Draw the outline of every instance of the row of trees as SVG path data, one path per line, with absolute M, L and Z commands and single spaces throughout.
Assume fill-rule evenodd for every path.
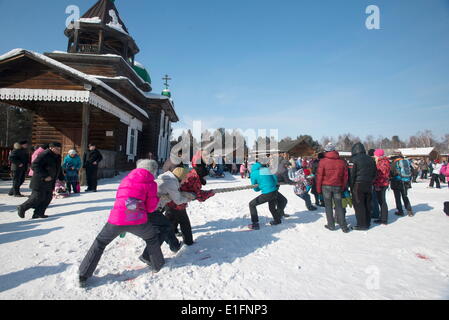
M 336 145 L 338 151 L 350 151 L 353 145 L 358 142 L 362 142 L 367 149 L 376 149 L 380 148 L 385 149 L 411 148 L 430 147 L 434 147 L 440 152 L 447 153 L 449 149 L 449 134 L 446 134 L 442 139 L 438 139 L 430 130 L 421 131 L 405 140 L 396 135 L 390 138 L 381 136 L 375 137 L 371 135 L 361 138 L 349 133 L 340 135 L 337 137 L 323 136 L 319 142 L 309 135 L 298 135 L 295 139 L 288 137 L 278 140 L 274 137 L 265 137 L 259 136 L 254 142 L 252 146 L 248 146 L 248 142 L 240 131 L 228 131 L 221 127 L 213 132 L 207 131 L 203 132 L 202 137 L 202 145 L 192 135 L 190 130 L 184 132 L 176 141 L 172 141 L 173 146 L 183 141 L 186 143 L 190 142 L 191 149 L 203 147 L 211 142 L 221 140 L 223 150 L 229 149 L 229 145 L 225 147 L 225 141 L 233 140 L 236 147 L 235 141 L 243 138 L 245 150 L 252 149 L 260 149 L 262 145 L 267 149 L 272 149 L 280 144 L 296 141 L 305 141 L 313 148 L 317 150 L 323 149 L 325 145 L 331 142 Z
M 0 103 L 0 147 L 10 147 L 16 142 L 22 140 L 31 140 L 32 128 L 32 120 L 33 114 L 30 112 L 20 108 L 3 104 Z
M 419 132 L 405 140 L 403 140 L 397 135 L 391 137 L 391 138 L 380 136 L 376 138 L 370 134 L 363 139 L 348 133 L 348 134 L 339 135 L 337 138 L 331 137 L 323 137 L 321 140 L 321 145 L 325 145 L 330 142 L 334 143 L 337 147 L 338 150 L 346 151 L 350 151 L 353 144 L 357 142 L 362 142 L 367 149 L 375 149 L 380 148 L 385 149 L 414 148 L 435 147 L 440 152 L 447 152 L 449 148 L 449 134 L 447 134 L 441 139 L 436 138 L 436 137 L 431 130 L 427 130 Z

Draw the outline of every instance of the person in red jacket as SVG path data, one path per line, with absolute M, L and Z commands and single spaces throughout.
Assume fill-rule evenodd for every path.
M 373 183 L 374 189 L 376 193 L 378 203 L 381 209 L 380 219 L 374 220 L 375 223 L 384 224 L 386 225 L 388 222 L 388 207 L 386 199 L 386 190 L 388 189 L 390 177 L 390 162 L 388 158 L 384 156 L 384 149 L 377 149 L 374 153 L 376 164 L 377 172 L 376 177 Z
M 204 177 L 208 175 L 206 168 L 203 164 L 197 164 L 187 175 L 181 184 L 180 191 L 192 193 L 197 201 L 203 202 L 214 195 L 213 191 L 205 191 L 201 190 L 202 186 L 206 184 Z M 180 226 L 184 244 L 191 245 L 194 243 L 190 221 L 186 211 L 187 203 L 178 205 L 172 201 L 166 205 L 166 212 L 165 214 L 172 224 L 175 233 L 179 224 Z
M 316 188 L 318 193 L 322 193 L 324 198 L 326 214 L 328 224 L 324 226 L 331 231 L 335 230 L 335 223 L 333 211 L 333 204 L 335 204 L 335 211 L 337 219 L 337 222 L 345 233 L 349 232 L 342 204 L 342 194 L 346 187 L 348 182 L 348 167 L 346 162 L 340 158 L 339 153 L 335 150 L 335 146 L 330 142 L 325 148 L 326 152 L 323 159 L 320 160 L 317 172 L 317 183 Z

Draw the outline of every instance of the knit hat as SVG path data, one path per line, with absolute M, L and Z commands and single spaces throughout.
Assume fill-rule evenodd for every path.
M 183 167 L 176 167 L 172 172 L 180 181 L 184 180 L 188 173 L 189 172 L 188 169 L 187 169 Z
M 385 155 L 385 153 L 383 149 L 376 149 L 374 153 L 374 156 L 377 157 L 381 157 Z
M 335 151 L 336 148 L 335 145 L 330 142 L 325 146 L 324 150 L 327 152 Z
M 68 151 L 69 156 L 70 155 L 76 154 L 78 153 L 74 150 L 69 150 L 71 151 Z
M 138 159 L 136 166 L 139 169 L 144 169 L 148 171 L 155 177 L 157 176 L 158 164 L 155 160 L 143 159 L 139 160 Z

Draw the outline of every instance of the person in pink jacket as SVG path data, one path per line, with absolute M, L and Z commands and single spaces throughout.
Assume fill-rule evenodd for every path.
M 34 151 L 31 157 L 31 163 L 33 163 L 38 156 L 47 149 L 48 149 L 48 145 L 41 145 Z M 30 167 L 29 171 L 28 176 L 32 177 L 34 173 L 32 169 Z
M 148 215 L 156 210 L 159 202 L 157 194 L 157 185 L 154 177 L 158 167 L 157 161 L 145 159 L 137 161 L 137 168 L 130 172 L 121 182 L 117 191 L 116 198 L 113 209 L 111 210 L 108 221 L 96 238 L 89 251 L 81 263 L 79 270 L 79 279 L 81 287 L 85 287 L 88 278 L 92 276 L 94 272 L 106 246 L 121 234 L 126 232 L 131 233 L 143 239 L 146 243 L 146 247 L 143 253 L 139 259 L 148 265 L 154 272 L 158 272 L 165 263 L 163 255 L 160 248 L 160 244 L 157 230 L 148 219 Z
M 449 187 L 449 164 L 447 163 L 443 165 L 440 171 L 440 174 L 444 175 L 446 179 L 446 181 L 448 184 L 448 189 Z

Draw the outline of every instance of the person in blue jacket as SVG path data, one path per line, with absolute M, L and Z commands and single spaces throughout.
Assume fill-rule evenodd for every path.
M 70 194 L 72 188 L 73 193 L 79 193 L 78 187 L 79 181 L 79 171 L 81 168 L 81 160 L 80 158 L 75 150 L 70 150 L 67 155 L 64 159 L 62 167 L 65 171 L 66 177 L 67 190 Z
M 284 210 L 287 204 L 287 199 L 277 190 L 279 189 L 277 177 L 273 174 L 267 166 L 257 162 L 251 166 L 251 183 L 259 186 L 254 189 L 257 192 L 261 191 L 263 193 L 249 203 L 249 207 L 250 211 L 252 224 L 248 227 L 251 229 L 256 230 L 260 229 L 257 210 L 257 206 L 262 204 L 268 202 L 270 211 L 274 220 L 269 222 L 272 225 L 276 225 L 282 222 L 281 218 L 285 215 Z

